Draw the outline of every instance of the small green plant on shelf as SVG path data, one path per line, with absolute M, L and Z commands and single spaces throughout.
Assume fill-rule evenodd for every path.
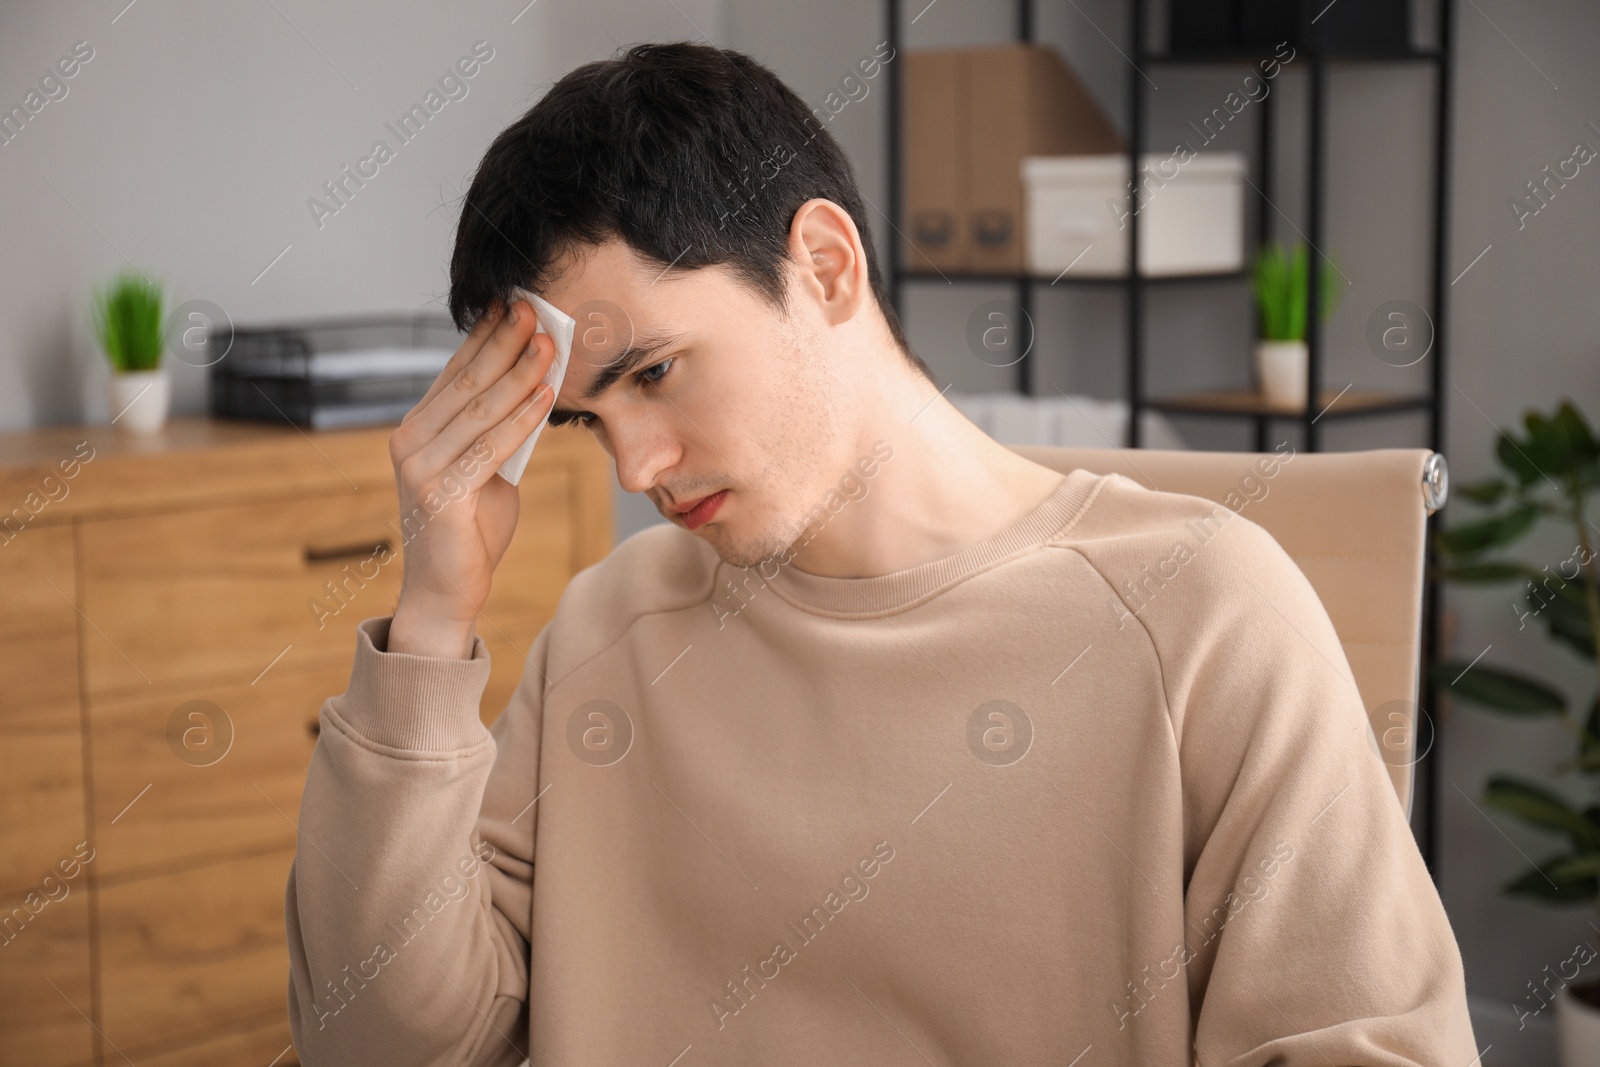
M 1309 281 L 1310 261 L 1306 246 L 1299 242 L 1290 249 L 1278 244 L 1262 245 L 1251 267 L 1250 275 L 1258 316 L 1259 337 L 1252 352 L 1257 388 L 1269 403 L 1283 411 L 1304 410 L 1310 399 L 1309 351 L 1306 339 L 1310 286 Z M 1321 287 L 1320 310 L 1325 321 L 1340 295 L 1334 265 L 1325 257 L 1319 274 Z
M 109 285 L 96 291 L 93 300 L 93 319 L 96 336 L 113 370 L 118 374 L 154 370 L 159 366 L 164 344 L 165 295 L 161 286 L 135 271 L 125 271 L 117 276 Z
M 1306 340 L 1309 297 L 1309 254 L 1305 244 L 1296 242 L 1290 250 L 1279 244 L 1264 244 L 1259 251 L 1250 271 L 1253 294 L 1258 311 L 1260 340 L 1277 342 Z M 1320 308 L 1324 320 L 1331 314 L 1340 296 L 1338 276 L 1331 261 L 1324 256 L 1320 277 L 1322 289 Z
M 1456 492 L 1489 513 L 1438 533 L 1434 544 L 1442 564 L 1434 572 L 1438 579 L 1476 585 L 1523 583 L 1511 604 L 1522 629 L 1542 624 L 1550 640 L 1585 661 L 1590 672 L 1600 669 L 1600 577 L 1587 506 L 1600 487 L 1600 444 L 1580 411 L 1564 399 L 1552 413 L 1526 412 L 1522 437 L 1502 430 L 1496 452 L 1500 473 Z M 1490 777 L 1481 796 L 1485 804 L 1564 840 L 1560 851 L 1534 864 L 1502 888 L 1504 892 L 1554 904 L 1595 904 L 1600 898 L 1600 701 L 1593 692 L 1574 699 L 1546 680 L 1481 661 L 1438 663 L 1431 672 L 1437 687 L 1454 698 L 1518 720 L 1550 719 L 1560 723 L 1573 739 L 1574 755 L 1552 768 L 1551 780 L 1578 780 L 1587 799 L 1576 806 L 1549 785 L 1502 773 Z M 1498 554 L 1526 536 L 1544 519 L 1569 528 L 1575 547 L 1556 565 L 1539 566 Z

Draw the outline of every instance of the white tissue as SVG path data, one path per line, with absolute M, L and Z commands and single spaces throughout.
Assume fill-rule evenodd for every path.
M 554 361 L 542 380 L 555 393 L 559 393 L 567 369 L 576 321 L 531 291 L 515 287 L 514 295 L 528 301 L 536 312 L 537 325 L 535 333 L 547 333 L 554 342 L 556 351 Z M 536 443 L 549 418 L 548 410 L 526 442 L 502 463 L 498 469 L 498 474 L 513 485 L 518 484 Z

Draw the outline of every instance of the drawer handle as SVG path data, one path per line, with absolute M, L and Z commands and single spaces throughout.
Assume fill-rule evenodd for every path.
M 318 737 L 320 734 L 320 721 L 315 719 L 308 722 L 307 726 L 309 734 L 313 737 Z
M 357 557 L 372 556 L 392 552 L 392 542 L 386 538 L 376 542 L 364 542 L 352 545 L 318 548 L 307 546 L 304 550 L 304 558 L 307 563 L 322 562 Z

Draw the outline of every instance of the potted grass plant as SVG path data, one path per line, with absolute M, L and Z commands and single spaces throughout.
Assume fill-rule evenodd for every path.
M 1252 291 L 1258 312 L 1259 338 L 1254 347 L 1253 358 L 1258 390 L 1273 404 L 1301 409 L 1308 400 L 1308 351 L 1306 339 L 1309 297 L 1309 254 L 1304 243 L 1296 243 L 1290 250 L 1279 244 L 1263 244 L 1251 268 Z M 1325 258 L 1321 276 L 1322 290 L 1321 309 L 1324 319 L 1331 313 L 1339 294 L 1331 262 Z
M 170 403 L 170 373 L 162 364 L 166 302 L 162 287 L 136 271 L 125 271 L 93 295 L 92 312 L 95 335 L 113 371 L 107 391 L 112 423 L 134 433 L 152 433 L 165 423 Z
M 1592 682 L 1600 665 L 1600 548 L 1587 507 L 1600 490 L 1600 442 L 1583 416 L 1569 401 L 1562 401 L 1551 414 L 1527 411 L 1523 436 L 1502 430 L 1496 452 L 1500 470 L 1489 479 L 1454 492 L 1487 513 L 1441 531 L 1436 537 L 1437 579 L 1476 585 L 1516 585 L 1508 603 L 1524 632 L 1543 629 L 1552 643 L 1577 657 Z M 1572 738 L 1573 756 L 1554 765 L 1545 781 L 1498 772 L 1482 787 L 1481 802 L 1560 842 L 1551 854 L 1540 857 L 1501 888 L 1504 893 L 1551 906 L 1585 906 L 1591 914 L 1581 939 L 1565 959 L 1550 961 L 1513 1006 L 1521 1028 L 1554 1004 L 1563 1067 L 1600 1067 L 1600 965 L 1595 965 L 1600 898 L 1600 698 L 1592 690 L 1569 695 L 1563 687 L 1483 658 L 1467 662 L 1441 662 L 1431 669 L 1438 690 L 1451 698 L 1512 719 L 1554 721 Z M 1541 565 L 1505 556 L 1504 551 L 1547 520 L 1561 526 L 1571 550 L 1561 549 L 1562 558 Z

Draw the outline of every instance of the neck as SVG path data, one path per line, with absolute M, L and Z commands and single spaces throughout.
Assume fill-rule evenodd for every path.
M 965 547 L 1003 531 L 1038 506 L 1060 486 L 1065 475 L 1021 457 L 982 432 L 895 351 L 890 358 L 868 364 L 883 368 L 879 381 L 867 390 L 849 460 L 873 454 L 874 442 L 886 441 L 894 453 L 867 483 L 867 495 L 843 508 L 817 536 L 794 554 L 794 567 L 817 576 L 851 578 L 875 577 L 955 554 Z

